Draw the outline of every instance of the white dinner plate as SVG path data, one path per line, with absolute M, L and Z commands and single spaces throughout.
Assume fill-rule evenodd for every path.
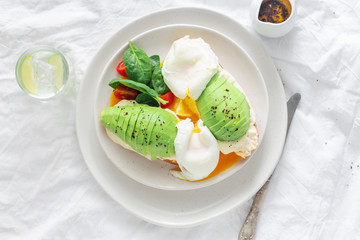
M 99 50 L 90 64 L 80 88 L 77 105 L 76 120 L 76 129 L 81 150 L 85 160 L 91 172 L 102 188 L 116 201 L 131 212 L 144 220 L 160 225 L 178 227 L 193 226 L 211 219 L 230 210 L 251 198 L 272 173 L 281 155 L 286 133 L 287 114 L 284 90 L 276 69 L 270 57 L 254 34 L 232 19 L 211 10 L 200 8 L 175 8 L 154 13 L 141 18 L 129 24 L 121 29 L 108 40 Z M 127 41 L 142 33 L 155 28 L 172 24 L 191 24 L 210 28 L 223 34 L 243 48 L 257 66 L 264 79 L 269 97 L 269 112 L 266 133 L 263 138 L 262 143 L 255 155 L 242 169 L 240 174 L 235 174 L 214 185 L 194 190 L 169 191 L 150 187 L 142 184 L 128 177 L 109 160 L 100 145 L 95 129 L 94 110 L 96 95 L 95 89 L 103 71 L 108 63 L 119 49 L 119 44 L 124 45 Z
M 268 95 L 264 81 L 257 67 L 246 53 L 239 45 L 232 41 L 222 34 L 216 31 L 196 25 L 168 25 L 152 29 L 141 34 L 129 40 L 147 52 L 149 56 L 156 54 L 160 55 L 161 60 L 164 59 L 173 41 L 187 35 L 193 38 L 201 37 L 205 42 L 209 43 L 212 49 L 217 56 L 223 68 L 231 73 L 238 82 L 244 91 L 255 113 L 257 127 L 259 134 L 260 144 L 265 132 L 265 129 L 268 116 Z M 171 190 L 181 190 L 196 189 L 214 184 L 228 177 L 237 172 L 249 161 L 251 161 L 251 157 L 244 161 L 240 161 L 228 170 L 212 178 L 203 181 L 195 182 L 184 181 L 176 178 L 169 173 L 170 169 L 174 169 L 174 165 L 163 161 L 151 161 L 134 152 L 125 149 L 112 141 L 107 135 L 104 127 L 100 124 L 99 117 L 102 110 L 109 106 L 110 95 L 113 89 L 107 84 L 113 79 L 120 77 L 115 68 L 123 58 L 124 51 L 128 48 L 128 44 L 122 45 L 120 41 L 119 49 L 106 66 L 98 83 L 95 100 L 95 125 L 100 144 L 108 157 L 114 164 L 128 176 L 142 184 L 157 188 Z M 256 155 L 255 151 L 252 156 Z

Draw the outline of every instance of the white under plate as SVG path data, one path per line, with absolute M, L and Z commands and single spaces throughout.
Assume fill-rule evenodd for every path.
M 80 88 L 77 105 L 76 122 L 77 133 L 81 151 L 88 166 L 95 178 L 107 193 L 120 204 L 134 214 L 147 221 L 160 225 L 178 227 L 193 226 L 213 218 L 230 210 L 251 198 L 272 173 L 280 157 L 285 140 L 287 117 L 286 102 L 283 87 L 275 67 L 259 41 L 254 35 L 234 20 L 216 12 L 200 8 L 175 8 L 154 13 L 141 18 L 124 27 L 111 37 L 100 49 L 90 64 Z M 95 130 L 94 110 L 96 95 L 96 87 L 103 71 L 116 52 L 129 40 L 151 29 L 172 24 L 191 24 L 210 28 L 223 34 L 243 48 L 254 62 L 263 76 L 269 96 L 269 112 L 266 133 L 263 138 L 262 143 L 255 155 L 241 170 L 241 174 L 235 174 L 214 185 L 194 190 L 169 191 L 150 187 L 142 184 L 129 178 L 110 161 L 101 147 Z
M 168 52 L 173 41 L 187 35 L 193 38 L 202 37 L 205 42 L 209 43 L 212 49 L 218 57 L 222 67 L 233 75 L 244 91 L 256 115 L 256 123 L 260 138 L 260 144 L 264 135 L 268 114 L 268 96 L 263 78 L 253 62 L 240 46 L 220 33 L 207 28 L 193 25 L 168 25 L 161 27 L 152 29 L 129 40 L 147 52 L 149 56 L 155 54 L 160 55 L 160 59 L 163 60 Z M 127 150 L 110 140 L 106 133 L 105 128 L 100 124 L 99 117 L 102 110 L 109 106 L 110 96 L 112 89 L 108 84 L 112 79 L 120 77 L 115 68 L 123 58 L 124 51 L 128 48 L 128 44 L 122 45 L 124 41 L 118 41 L 119 49 L 114 55 L 105 68 L 97 86 L 95 105 L 95 124 L 100 143 L 104 151 L 110 160 L 121 170 L 128 176 L 142 184 L 157 188 L 171 190 L 186 190 L 199 188 L 212 185 L 226 178 L 239 171 L 251 158 L 245 161 L 240 161 L 228 170 L 212 178 L 203 181 L 195 182 L 190 182 L 177 179 L 169 173 L 169 170 L 174 168 L 174 165 L 161 161 L 151 161 L 134 152 Z

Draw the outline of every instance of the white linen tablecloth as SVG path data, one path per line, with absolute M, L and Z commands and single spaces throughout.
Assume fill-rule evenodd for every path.
M 77 92 L 89 62 L 101 45 L 122 26 L 137 18 L 155 11 L 170 7 L 187 6 L 203 6 L 216 10 L 237 20 L 250 29 L 249 8 L 251 1 L 186 0 L 178 1 L 63 1 L 10 1 L 0 0 L 0 185 L 0 239 L 210 239 L 235 239 L 250 207 L 251 201 L 211 221 L 193 228 L 175 229 L 156 226 L 135 217 L 109 197 L 97 183 L 90 173 L 82 157 L 76 137 L 75 120 L 75 109 Z M 300 239 L 360 239 L 360 20 L 360 3 L 356 0 L 327 1 L 299 0 L 297 4 L 297 17 L 294 29 L 283 38 L 274 39 L 258 36 L 273 59 L 283 82 L 287 97 L 296 92 L 302 93 L 302 100 L 296 113 L 286 143 L 284 153 L 274 174 L 259 217 L 256 239 Z M 16 83 L 14 70 L 17 59 L 23 51 L 37 45 L 50 45 L 61 48 L 70 59 L 73 67 L 73 86 L 62 98 L 51 102 L 40 102 L 25 95 Z

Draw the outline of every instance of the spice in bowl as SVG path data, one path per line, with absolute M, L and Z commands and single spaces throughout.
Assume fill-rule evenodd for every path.
M 259 20 L 264 22 L 279 23 L 286 21 L 289 17 L 291 13 L 291 5 L 289 1 L 287 0 L 263 0 L 261 4 L 259 12 L 258 17 Z
M 296 8 L 295 0 L 253 0 L 250 10 L 250 16 L 252 20 L 255 30 L 262 35 L 267 37 L 274 38 L 281 37 L 288 33 L 293 27 L 295 22 L 295 18 Z

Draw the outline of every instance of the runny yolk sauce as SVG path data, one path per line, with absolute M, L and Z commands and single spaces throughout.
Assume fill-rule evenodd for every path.
M 217 166 L 210 174 L 209 176 L 203 179 L 194 181 L 187 180 L 185 181 L 196 182 L 203 181 L 214 177 L 225 171 L 230 168 L 238 162 L 240 161 L 244 161 L 247 159 L 244 159 L 239 156 L 235 153 L 233 152 L 228 154 L 224 154 L 220 152 L 218 165 Z M 181 171 L 179 167 L 175 167 L 177 168 L 171 169 L 177 171 Z
M 111 107 L 116 105 L 116 104 L 121 100 L 114 95 L 114 92 L 113 90 L 110 96 L 110 105 L 109 106 Z
M 176 114 L 180 120 L 184 120 L 189 117 L 194 124 L 193 132 L 199 134 L 200 130 L 197 125 L 197 121 L 201 118 L 197 108 L 196 102 L 188 96 L 184 99 L 180 99 L 175 97 L 174 102 L 167 108 L 169 109 L 176 113 Z M 246 161 L 235 153 L 224 154 L 220 152 L 218 165 L 211 174 L 207 177 L 203 179 L 196 181 L 202 181 L 216 176 L 230 168 L 235 164 L 241 160 Z M 110 98 L 110 106 L 116 105 L 120 100 L 115 96 L 112 91 Z M 179 167 L 172 169 L 174 170 L 181 171 Z

